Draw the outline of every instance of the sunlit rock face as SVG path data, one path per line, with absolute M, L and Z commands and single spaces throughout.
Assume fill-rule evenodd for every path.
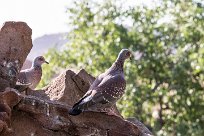
M 67 69 L 56 78 L 47 86 L 40 90 L 32 90 L 23 86 L 18 86 L 18 90 L 14 89 L 16 78 L 22 66 L 24 61 L 32 46 L 31 39 L 31 30 L 25 23 L 17 22 L 7 22 L 2 28 L 0 34 L 0 56 L 0 129 L 0 136 L 69 136 L 67 135 L 76 136 L 86 136 L 90 135 L 97 136 L 134 136 L 143 135 L 142 127 L 123 119 L 119 112 L 117 112 L 118 116 L 109 115 L 105 113 L 95 112 L 85 112 L 77 116 L 70 116 L 67 111 L 72 107 L 75 102 L 84 95 L 89 88 L 90 84 L 94 81 L 94 78 L 84 70 L 82 70 L 77 73 Z M 115 105 L 113 110 L 118 111 Z
M 9 86 L 14 86 L 17 79 L 17 75 L 23 64 L 32 47 L 32 38 L 31 40 L 32 31 L 31 29 L 26 23 L 22 22 L 7 22 L 5 23 L 4 23 L 0 30 L 0 83 L 1 81 L 0 87 L 2 90 Z

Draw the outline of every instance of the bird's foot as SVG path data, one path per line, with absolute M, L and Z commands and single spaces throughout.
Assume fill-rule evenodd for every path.
M 122 116 L 118 114 L 116 113 L 118 112 L 115 112 L 114 108 L 106 108 L 102 109 L 90 109 L 92 110 L 88 109 L 90 110 L 84 110 L 86 111 L 90 111 L 95 112 L 102 113 L 106 114 L 110 116 L 116 116 L 122 118 Z
M 110 110 L 111 111 L 105 113 L 108 115 L 113 116 L 118 116 L 114 111 Z
M 105 114 L 109 115 L 110 116 L 116 116 L 121 118 L 121 116 L 116 113 L 114 109 L 115 108 L 107 108 L 109 109 L 104 109 Z

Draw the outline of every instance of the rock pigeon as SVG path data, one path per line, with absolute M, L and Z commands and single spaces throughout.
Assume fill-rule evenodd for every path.
M 109 69 L 105 72 L 99 75 L 92 84 L 86 94 L 69 110 L 69 114 L 72 115 L 78 115 L 82 112 L 86 110 L 89 111 L 89 110 L 93 111 L 97 110 L 101 111 L 104 109 L 111 109 L 118 99 L 120 99 L 124 93 L 124 91 L 126 87 L 126 81 L 124 77 L 123 67 L 125 60 L 131 57 L 131 52 L 127 49 L 122 49 L 119 54 L 116 60 Z
M 39 57 L 36 57 L 33 63 L 31 68 L 30 69 L 26 69 L 21 71 L 20 72 L 18 76 L 18 79 L 16 84 L 19 85 L 26 84 L 24 85 L 29 85 L 29 88 L 34 89 L 35 89 L 39 82 L 40 82 L 42 74 L 42 69 L 41 65 L 44 63 L 50 64 L 45 60 L 46 59 L 42 56 L 37 56 Z

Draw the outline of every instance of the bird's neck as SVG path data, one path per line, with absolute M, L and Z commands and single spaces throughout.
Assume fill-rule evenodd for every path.
M 113 63 L 112 67 L 114 70 L 123 72 L 123 70 L 124 60 L 122 59 L 118 59 Z
M 32 68 L 36 70 L 41 70 L 41 65 L 39 64 L 34 64 L 33 63 Z

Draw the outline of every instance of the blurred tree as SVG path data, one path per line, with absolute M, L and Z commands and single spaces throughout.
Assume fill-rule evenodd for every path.
M 53 76 L 66 67 L 77 69 L 84 68 L 90 73 L 96 76 L 110 67 L 112 63 L 116 58 L 119 51 L 123 48 L 128 48 L 134 51 L 136 62 L 127 62 L 125 65 L 125 73 L 127 81 L 127 87 L 125 96 L 118 102 L 118 106 L 122 114 L 126 117 L 136 117 L 144 123 L 152 128 L 156 135 L 190 135 L 199 136 L 204 135 L 204 39 L 204 8 L 202 1 L 168 0 L 162 1 L 158 0 L 156 4 L 153 3 L 144 5 L 126 7 L 123 1 L 115 1 L 75 0 L 72 6 L 67 10 L 69 17 L 69 25 L 72 29 L 68 36 L 69 41 L 62 51 L 50 50 L 46 57 L 50 59 L 50 65 L 46 67 L 45 74 L 41 86 L 46 85 Z

